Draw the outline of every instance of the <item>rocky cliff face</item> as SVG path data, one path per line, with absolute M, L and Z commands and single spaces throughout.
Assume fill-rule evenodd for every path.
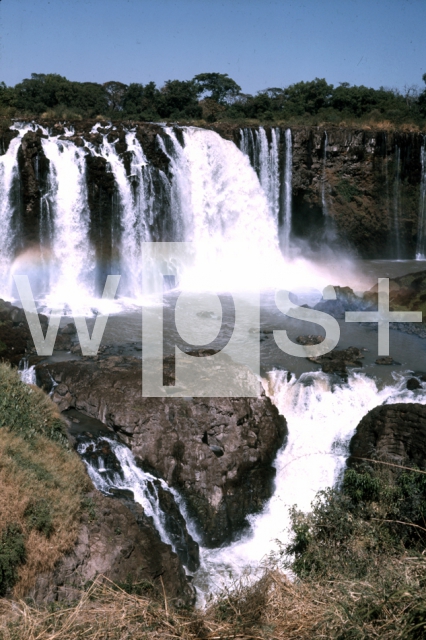
M 425 139 L 421 134 L 394 131 L 353 129 L 331 125 L 324 127 L 292 127 L 293 163 L 292 193 L 293 197 L 293 213 L 292 232 L 294 237 L 308 240 L 313 246 L 318 238 L 329 243 L 334 240 L 353 247 L 360 256 L 369 258 L 414 257 L 417 239 L 421 173 L 421 149 Z M 130 176 L 130 158 L 124 132 L 134 126 L 152 171 L 152 196 L 160 214 L 152 222 L 151 235 L 154 240 L 175 240 L 170 214 L 170 197 L 160 172 L 173 181 L 168 158 L 158 143 L 158 136 L 162 136 L 162 127 L 147 123 L 116 123 L 115 129 L 105 129 L 106 123 L 101 123 L 95 132 L 91 129 L 96 122 L 73 122 L 74 134 L 65 138 L 80 146 L 87 144 L 99 149 L 104 133 L 122 157 Z M 88 153 L 86 174 L 91 221 L 90 234 L 97 253 L 101 282 L 106 272 L 111 273 L 115 262 L 114 231 L 120 224 L 117 214 L 118 193 L 114 178 L 105 158 Z M 20 189 L 20 246 L 15 249 L 30 246 L 36 241 L 40 223 L 41 199 L 45 191 L 48 162 L 44 156 L 40 141 L 43 134 L 41 129 L 25 134 L 19 153 Z M 241 132 L 238 126 L 217 123 L 208 127 L 240 146 Z M 0 136 L 0 148 L 4 153 L 15 134 L 13 130 L 3 130 Z M 53 135 L 62 135 L 66 132 L 62 125 L 52 122 L 44 124 Z M 285 136 L 280 134 L 279 163 L 282 176 L 285 154 Z M 267 137 L 271 140 L 271 130 L 266 128 Z M 177 138 L 182 137 L 176 128 Z
M 131 448 L 135 456 L 146 469 L 162 477 L 184 496 L 189 514 L 199 523 L 204 545 L 215 546 L 230 541 L 236 532 L 246 526 L 246 516 L 259 510 L 272 493 L 274 473 L 271 463 L 286 434 L 286 423 L 270 400 L 263 394 L 256 398 L 142 398 L 141 361 L 133 357 L 103 356 L 96 358 L 85 358 L 79 361 L 64 362 L 37 366 L 38 382 L 46 388 L 51 386 L 51 375 L 58 384 L 54 389 L 52 397 L 62 411 L 74 407 L 112 427 Z
M 362 258 L 414 258 L 417 239 L 421 170 L 421 149 L 424 144 L 424 135 L 417 133 L 351 128 L 340 126 L 330 125 L 326 127 L 292 127 L 293 178 L 292 182 L 293 212 L 292 230 L 295 238 L 307 239 L 314 243 L 314 238 L 322 238 L 329 243 L 334 240 L 353 247 Z M 241 134 L 239 129 L 225 125 L 211 125 L 220 135 L 240 145 Z M 282 174 L 285 154 L 284 135 L 280 134 L 280 170 Z M 266 128 L 267 137 L 271 140 L 271 130 Z
M 349 465 L 360 463 L 360 458 L 382 460 L 399 465 L 414 464 L 424 470 L 426 462 L 426 406 L 415 403 L 395 404 L 376 407 L 367 414 L 358 425 L 350 444 L 350 452 Z
M 63 557 L 51 572 L 38 575 L 35 585 L 27 595 L 39 603 L 78 599 L 82 590 L 100 574 L 116 583 L 152 586 L 162 593 L 163 586 L 170 603 L 178 607 L 193 604 L 195 597 L 194 589 L 187 580 L 184 570 L 176 554 L 172 552 L 171 547 L 163 543 L 154 527 L 145 516 L 140 506 L 130 502 L 127 506 L 114 498 L 106 497 L 94 490 L 87 498 L 88 507 L 82 520 L 79 535 L 72 551 Z

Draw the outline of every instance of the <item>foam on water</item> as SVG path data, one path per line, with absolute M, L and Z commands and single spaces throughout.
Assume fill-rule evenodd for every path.
M 288 380 L 286 371 L 272 371 L 264 382 L 266 392 L 287 420 L 289 433 L 287 442 L 278 453 L 274 465 L 276 469 L 275 491 L 260 515 L 250 516 L 251 531 L 241 539 L 226 547 L 217 550 L 201 549 L 201 567 L 197 574 L 195 583 L 201 593 L 201 598 L 210 591 L 230 584 L 248 571 L 255 575 L 262 560 L 271 552 L 278 549 L 277 539 L 284 543 L 289 540 L 289 508 L 294 505 L 304 511 L 309 511 L 311 503 L 318 491 L 334 485 L 343 471 L 348 452 L 348 444 L 358 423 L 375 406 L 400 402 L 417 402 L 426 405 L 426 383 L 421 390 L 413 392 L 406 389 L 406 375 L 394 374 L 395 384 L 380 388 L 374 379 L 360 373 L 351 373 L 347 384 L 333 386 L 329 376 L 320 372 L 303 374 L 298 380 L 293 376 Z

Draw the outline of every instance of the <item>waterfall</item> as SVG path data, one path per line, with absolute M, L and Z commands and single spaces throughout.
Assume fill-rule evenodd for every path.
M 45 205 L 49 221 L 46 228 L 53 227 L 51 240 L 50 279 L 49 298 L 71 305 L 79 305 L 82 298 L 94 296 L 94 284 L 95 256 L 89 241 L 89 231 L 90 219 L 87 201 L 87 192 L 85 159 L 86 151 L 74 145 L 71 141 L 63 140 L 54 137 L 41 140 L 44 152 L 50 163 L 49 188 Z
M 388 157 L 387 152 L 387 142 L 388 142 L 386 133 L 384 133 L 385 149 L 383 163 L 384 161 L 385 181 L 385 188 L 386 206 L 388 225 L 389 230 L 391 236 L 391 232 L 393 225 L 390 208 L 389 185 Z
M 275 488 L 273 495 L 260 514 L 249 517 L 252 531 L 227 547 L 213 550 L 201 548 L 201 565 L 194 582 L 205 594 L 210 589 L 232 584 L 249 570 L 249 575 L 255 577 L 261 561 L 274 551 L 278 550 L 277 539 L 285 544 L 289 540 L 290 528 L 289 508 L 295 505 L 304 512 L 310 511 L 312 501 L 318 491 L 334 485 L 340 479 L 348 453 L 348 445 L 357 425 L 366 413 L 378 405 L 415 402 L 426 405 L 426 383 L 417 391 L 413 392 L 406 389 L 406 382 L 410 375 L 395 374 L 395 383 L 380 389 L 375 380 L 362 373 L 352 373 L 346 384 L 334 385 L 331 377 L 321 372 L 305 373 L 298 380 L 294 375 L 288 376 L 286 371 L 274 370 L 264 381 L 265 391 L 288 422 L 289 435 L 287 441 L 277 455 L 274 465 L 276 469 Z
M 260 126 L 255 132 L 254 137 L 252 129 L 246 129 L 240 130 L 240 149 L 249 159 L 257 174 L 261 185 L 266 196 L 271 215 L 278 225 L 280 213 L 279 195 L 280 191 L 279 160 L 280 128 L 271 128 L 271 142 L 269 142 L 264 128 Z
M 23 358 L 20 362 L 18 371 L 21 381 L 27 384 L 35 385 L 37 384 L 36 379 L 35 365 L 29 366 L 28 358 Z
M 271 144 L 269 144 L 264 127 L 260 127 L 256 133 L 256 150 L 255 165 L 261 185 L 267 198 L 270 212 L 273 218 L 278 224 L 279 212 L 279 158 L 278 149 L 280 133 L 279 129 L 275 128 L 271 128 Z
M 328 207 L 326 197 L 326 184 L 327 180 L 326 173 L 327 151 L 328 141 L 328 135 L 325 130 L 324 139 L 323 164 L 323 168 L 321 186 L 321 195 L 322 209 L 324 217 L 327 218 L 328 216 Z
M 417 260 L 426 260 L 426 136 L 423 137 L 423 146 L 421 149 L 421 176 L 420 191 L 419 204 L 418 227 L 418 232 L 416 256 Z
M 16 241 L 15 230 L 13 224 L 14 217 L 17 215 L 16 204 L 14 200 L 14 182 L 18 180 L 18 151 L 21 141 L 19 136 L 11 140 L 8 150 L 5 154 L 0 156 L 0 226 L 1 230 L 0 239 L 0 297 L 8 298 L 10 294 L 11 283 L 10 266 L 14 257 L 14 252 Z
M 162 147 L 171 160 L 170 171 L 172 175 L 172 215 L 178 222 L 179 239 L 194 242 L 196 252 L 194 267 L 182 282 L 182 287 L 222 290 L 251 288 L 260 282 L 267 288 L 275 278 L 283 277 L 285 265 L 279 250 L 276 218 L 272 214 L 266 195 L 247 156 L 242 153 L 233 142 L 225 140 L 214 132 L 190 127 L 182 129 L 183 145 L 179 142 L 174 131 L 166 127 Z
M 151 240 L 150 227 L 153 223 L 154 209 L 154 193 L 152 179 L 152 171 L 134 131 L 126 133 L 127 150 L 130 155 L 130 175 L 127 174 L 123 160 L 118 154 L 114 145 L 108 141 L 107 135 L 103 135 L 103 141 L 98 153 L 107 160 L 108 166 L 114 176 L 118 192 L 118 205 L 121 231 L 120 238 L 113 238 L 113 242 L 119 247 L 119 259 L 122 275 L 121 292 L 130 297 L 137 298 L 141 295 L 142 285 L 142 262 L 141 258 L 142 244 Z M 92 147 L 92 153 L 96 152 Z
M 396 144 L 395 153 L 396 161 L 394 183 L 393 206 L 393 223 L 394 231 L 395 253 L 395 257 L 397 260 L 401 258 L 400 226 L 400 147 Z
M 77 450 L 84 460 L 90 477 L 96 489 L 108 495 L 132 495 L 136 503 L 142 506 L 145 516 L 151 519 L 163 542 L 172 546 L 173 550 L 177 553 L 189 570 L 195 570 L 199 564 L 196 557 L 190 557 L 191 553 L 185 546 L 185 542 L 175 519 L 174 526 L 168 527 L 168 517 L 161 505 L 161 492 L 166 492 L 170 495 L 179 519 L 185 527 L 185 511 L 181 507 L 181 499 L 176 490 L 170 488 L 166 482 L 141 469 L 138 465 L 130 449 L 117 441 L 105 436 L 101 436 L 95 439 L 79 436 Z M 196 550 L 197 557 L 198 546 L 186 531 L 184 536 L 191 547 Z
M 285 132 L 285 153 L 284 176 L 284 208 L 282 239 L 282 244 L 284 255 L 288 255 L 289 250 L 291 229 L 292 215 L 292 139 L 291 130 L 288 128 Z

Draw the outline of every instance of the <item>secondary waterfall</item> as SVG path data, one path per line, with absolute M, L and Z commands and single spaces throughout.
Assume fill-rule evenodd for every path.
M 284 176 L 284 208 L 282 239 L 282 246 L 285 255 L 288 255 L 290 244 L 290 240 L 292 217 L 292 137 L 291 130 L 287 129 L 285 132 L 285 153 Z
M 142 506 L 145 516 L 151 519 L 163 542 L 172 546 L 173 550 L 178 554 L 185 566 L 190 570 L 195 570 L 198 564 L 196 551 L 191 558 L 191 551 L 185 543 L 189 539 L 189 546 L 196 550 L 198 546 L 189 535 L 187 531 L 183 531 L 176 519 L 172 527 L 168 527 L 168 517 L 161 505 L 161 492 L 171 493 L 171 500 L 175 505 L 178 516 L 185 528 L 184 508 L 180 507 L 181 499 L 178 493 L 169 487 L 165 481 L 145 472 L 138 466 L 134 457 L 129 448 L 115 440 L 105 436 L 100 436 L 95 439 L 91 439 L 80 436 L 77 450 L 85 462 L 90 478 L 97 489 L 108 495 L 118 495 L 132 496 L 135 501 Z
M 280 164 L 279 160 L 280 132 L 280 128 L 271 128 L 270 132 L 271 140 L 269 143 L 267 135 L 263 127 L 259 127 L 253 134 L 253 129 L 244 129 L 240 130 L 240 149 L 249 159 L 258 176 L 260 183 L 267 198 L 269 209 L 272 216 L 278 223 L 280 216 Z
M 423 146 L 421 149 L 421 177 L 420 190 L 419 205 L 418 228 L 417 248 L 416 257 L 419 260 L 426 260 L 426 136 L 424 136 Z
M 87 194 L 85 156 L 85 151 L 69 141 L 60 140 L 56 138 L 42 139 L 43 150 L 50 163 L 49 182 L 49 190 L 46 198 L 50 204 L 51 218 L 48 225 L 51 230 L 50 247 L 51 255 L 49 292 L 53 300 L 73 305 L 73 301 L 78 302 L 83 292 L 88 296 L 94 296 L 93 277 L 95 266 L 95 256 L 89 242 L 89 229 L 90 219 L 87 204 Z
M 289 432 L 288 441 L 278 453 L 275 461 L 276 475 L 274 494 L 260 514 L 250 517 L 251 532 L 227 547 L 213 550 L 201 548 L 201 565 L 194 583 L 205 593 L 212 588 L 219 588 L 239 578 L 248 570 L 251 577 L 255 576 L 260 562 L 273 551 L 278 549 L 277 540 L 285 544 L 289 539 L 289 508 L 295 505 L 303 511 L 309 511 L 311 503 L 318 491 L 334 485 L 339 480 L 347 458 L 349 441 L 358 423 L 367 412 L 378 405 L 413 402 L 426 404 L 426 383 L 416 392 L 406 390 L 406 380 L 410 375 L 395 374 L 395 384 L 379 388 L 375 380 L 361 373 L 350 374 L 347 384 L 334 386 L 329 376 L 321 372 L 303 374 L 298 380 L 293 375 L 289 380 L 286 371 L 272 371 L 264 381 L 265 390 L 279 410 L 287 419 Z
M 395 164 L 394 190 L 393 199 L 393 221 L 394 231 L 395 253 L 396 259 L 400 259 L 401 257 L 400 225 L 400 158 L 400 147 L 396 144 L 395 157 L 396 166 Z
M 328 207 L 326 195 L 326 183 L 327 179 L 326 174 L 327 152 L 328 142 L 328 135 L 325 130 L 324 137 L 323 164 L 322 178 L 321 183 L 321 195 L 322 209 L 324 217 L 327 218 L 328 216 Z
M 14 223 L 19 215 L 19 207 L 16 201 L 17 193 L 19 189 L 14 188 L 19 179 L 18 166 L 18 151 L 21 141 L 19 136 L 12 140 L 6 153 L 0 156 L 0 226 L 1 230 L 0 237 L 0 297 L 10 298 L 11 279 L 10 266 L 12 262 L 15 247 L 17 240 L 17 230 Z

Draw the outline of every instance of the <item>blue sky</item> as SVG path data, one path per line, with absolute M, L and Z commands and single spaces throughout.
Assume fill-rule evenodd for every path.
M 229 74 L 248 94 L 273 86 L 282 87 L 297 81 L 323 77 L 333 85 L 343 81 L 375 87 L 382 86 L 400 88 L 416 84 L 423 88 L 422 76 L 426 71 L 426 0 L 103 0 L 0 0 L 0 80 L 11 86 L 30 74 L 56 72 L 72 80 L 104 82 L 110 80 L 147 83 L 152 80 L 161 85 L 167 79 L 189 79 L 198 73 L 215 71 Z

